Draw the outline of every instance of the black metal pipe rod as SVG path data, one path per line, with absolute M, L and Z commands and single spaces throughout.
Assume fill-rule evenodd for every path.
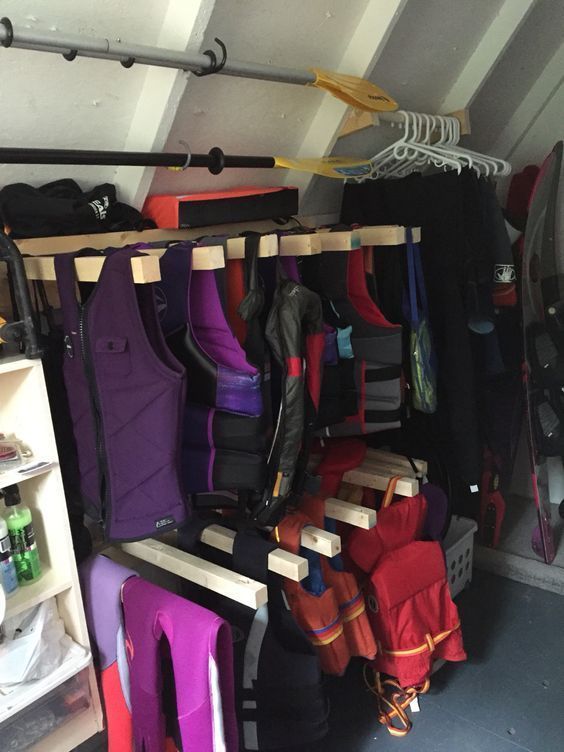
M 0 147 L 0 163 L 9 164 L 91 165 L 175 167 L 199 167 L 212 169 L 217 173 L 217 167 L 238 168 L 272 168 L 276 165 L 274 157 L 266 156 L 226 155 L 216 147 L 208 154 L 166 153 L 106 151 Z
M 35 358 L 40 357 L 42 353 L 39 343 L 34 323 L 33 312 L 22 256 L 17 246 L 4 232 L 0 230 L 0 261 L 5 261 L 8 265 L 12 276 L 15 298 L 21 320 L 10 325 L 19 329 L 24 343 L 25 353 L 28 358 Z

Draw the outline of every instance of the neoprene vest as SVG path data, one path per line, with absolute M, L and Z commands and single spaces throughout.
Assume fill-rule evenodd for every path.
M 131 752 L 133 748 L 132 742 L 133 738 L 129 689 L 129 675 L 126 654 L 121 598 L 121 589 L 125 581 L 131 577 L 136 577 L 137 573 L 101 555 L 96 555 L 86 560 L 79 566 L 79 574 L 89 635 L 97 653 L 97 667 L 100 672 L 100 680 L 104 703 L 108 737 L 108 752 Z
M 80 302 L 76 297 L 75 259 L 79 254 L 100 255 L 94 251 L 55 255 L 55 265 L 65 336 L 64 377 L 78 454 L 82 495 L 87 513 L 104 524 L 106 540 L 137 540 L 175 527 L 187 517 L 180 481 L 180 437 L 182 410 L 185 399 L 185 371 L 167 349 L 158 322 L 152 285 L 134 285 L 130 259 L 143 254 L 132 248 L 108 249 L 98 282 L 94 285 L 80 283 Z
M 265 481 L 267 432 L 265 423 L 260 371 L 248 361 L 243 350 L 231 330 L 225 315 L 224 270 L 192 271 L 192 243 L 184 242 L 170 247 L 161 258 L 161 280 L 157 289 L 162 327 L 167 343 L 177 358 L 185 365 L 190 376 L 184 413 L 184 425 L 182 447 L 182 465 L 184 482 L 188 493 L 203 493 L 217 490 L 262 489 Z
M 268 583 L 268 603 L 255 610 L 191 584 L 184 585 L 184 592 L 193 600 L 210 607 L 230 622 L 233 631 L 236 701 L 242 750 L 271 750 L 292 748 L 311 744 L 328 734 L 328 709 L 323 689 L 319 661 L 311 644 L 290 613 L 282 592 L 282 578 L 268 571 L 268 554 L 277 547 L 254 532 L 238 532 L 235 538 L 232 556 L 198 542 L 201 530 L 218 519 L 203 521 L 195 517 L 179 531 L 179 545 L 182 549 L 260 582 Z
M 364 268 L 363 249 L 325 253 L 320 256 L 303 259 L 301 268 L 303 281 L 324 296 L 324 319 L 339 329 L 339 350 L 343 374 L 345 406 L 343 412 L 350 413 L 351 374 L 353 376 L 357 402 L 355 414 L 348 414 L 344 422 L 328 425 L 327 419 L 317 425 L 326 425 L 322 433 L 329 436 L 342 436 L 364 434 L 400 427 L 401 403 L 400 381 L 402 356 L 401 327 L 387 321 L 368 293 Z
M 127 655 L 130 671 L 130 687 L 134 748 L 136 752 L 164 752 L 167 732 L 167 718 L 162 706 L 170 718 L 175 705 L 180 749 L 202 752 L 238 752 L 239 748 L 234 702 L 232 643 L 229 625 L 213 612 L 137 577 L 126 580 L 121 590 L 126 634 Z M 163 689 L 163 678 L 173 680 L 175 702 L 168 707 Z M 162 672 L 162 638 L 166 638 L 170 653 L 171 671 Z

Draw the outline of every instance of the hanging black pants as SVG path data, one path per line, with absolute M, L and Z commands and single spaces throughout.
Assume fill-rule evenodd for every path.
M 454 506 L 457 513 L 476 514 L 479 501 L 477 491 L 481 474 L 481 445 L 476 390 L 475 368 L 471 343 L 471 327 L 476 332 L 486 332 L 493 327 L 491 288 L 493 277 L 490 252 L 483 236 L 484 227 L 476 175 L 464 170 L 461 175 L 451 172 L 422 177 L 416 174 L 397 180 L 377 180 L 345 185 L 341 219 L 348 224 L 395 224 L 422 227 L 422 256 L 430 310 L 430 317 L 439 365 L 438 375 L 439 405 L 436 415 L 414 415 L 411 428 L 420 432 L 421 441 L 431 441 L 446 459 L 454 486 Z M 378 285 L 390 289 L 392 280 L 376 279 Z M 378 263 L 375 267 L 380 274 L 386 273 Z M 397 281 L 397 269 L 390 272 Z

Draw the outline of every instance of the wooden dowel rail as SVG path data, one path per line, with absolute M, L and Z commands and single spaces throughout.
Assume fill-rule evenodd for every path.
M 364 246 L 384 246 L 403 245 L 406 241 L 406 228 L 398 225 L 383 225 L 379 226 L 368 226 L 360 228 L 356 231 L 359 233 L 361 244 Z M 420 242 L 421 238 L 421 227 L 413 227 L 412 232 L 413 242 Z
M 141 541 L 121 544 L 122 550 L 126 553 L 185 579 L 252 608 L 258 609 L 268 601 L 267 586 L 254 580 L 182 551 L 158 540 L 148 539 Z
M 375 510 L 340 499 L 331 497 L 326 499 L 325 504 L 325 516 L 351 525 L 365 529 L 371 529 L 376 525 L 377 517 Z
M 269 554 L 268 559 L 268 570 L 295 581 L 300 581 L 307 577 L 309 571 L 309 567 L 307 559 L 296 555 L 281 549 L 276 549 Z M 206 544 L 230 554 L 232 553 L 234 540 L 236 536 L 236 532 L 230 529 L 217 524 L 213 524 L 204 529 L 200 537 L 201 541 Z
M 308 525 L 302 529 L 301 538 L 300 542 L 303 547 L 316 552 L 320 554 L 331 558 L 341 552 L 341 543 L 340 536 L 316 527 Z

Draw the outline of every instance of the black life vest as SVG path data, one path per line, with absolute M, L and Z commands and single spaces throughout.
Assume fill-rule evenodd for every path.
M 225 312 L 224 270 L 192 271 L 192 242 L 183 242 L 169 248 L 161 259 L 161 279 L 157 289 L 162 325 L 169 346 L 178 359 L 186 366 L 189 375 L 184 420 L 182 465 L 186 490 L 191 493 L 203 493 L 221 490 L 261 490 L 265 483 L 267 430 L 264 424 L 264 412 L 261 371 L 249 363 L 229 326 Z

